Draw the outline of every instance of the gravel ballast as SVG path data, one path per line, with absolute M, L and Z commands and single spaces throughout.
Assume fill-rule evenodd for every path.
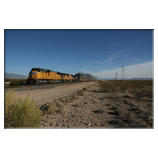
M 29 86 L 17 87 L 5 88 L 6 91 L 12 90 L 17 91 L 27 91 L 32 90 L 45 89 L 49 89 L 54 88 L 58 86 L 71 85 L 75 84 L 79 84 L 82 82 L 74 82 L 72 83 L 64 83 L 54 84 L 40 85 L 35 85 Z

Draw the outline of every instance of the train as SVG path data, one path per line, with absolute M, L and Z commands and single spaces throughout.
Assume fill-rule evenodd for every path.
M 29 76 L 27 80 L 27 84 L 38 84 L 36 85 L 41 84 L 55 82 L 77 82 L 89 81 L 93 80 L 89 77 L 87 77 L 80 73 L 78 73 L 74 75 L 66 73 L 63 73 L 47 69 L 40 68 L 36 67 L 37 68 L 32 68 L 30 72 L 29 71 Z

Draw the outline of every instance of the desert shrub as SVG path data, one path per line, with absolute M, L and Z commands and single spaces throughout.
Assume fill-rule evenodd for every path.
M 118 85 L 111 82 L 107 82 L 99 81 L 98 84 L 98 90 L 104 92 L 116 92 L 118 89 Z
M 83 89 L 80 93 L 81 97 L 82 95 L 83 97 L 84 93 Z
M 5 102 L 4 119 L 4 124 L 5 128 L 7 128 L 12 127 L 10 128 L 17 127 L 38 127 L 40 126 L 42 113 L 37 107 L 36 109 L 35 103 L 33 100 L 31 101 L 30 102 L 29 95 L 24 98 L 25 99 L 19 98 L 15 98 L 14 91 L 7 91 L 9 92 L 5 92 Z
M 112 80 L 107 82 L 103 81 L 98 81 L 98 90 L 104 92 L 117 92 L 119 91 L 124 92 L 128 93 L 126 92 L 131 92 L 135 95 L 141 98 L 146 96 L 147 97 L 152 98 L 152 92 L 151 87 L 147 87 L 153 85 L 153 81 L 151 80 L 147 81 L 149 80 Z
M 57 101 L 56 104 L 57 107 L 59 107 L 63 105 L 64 104 L 60 101 Z
M 57 106 L 55 102 L 50 102 L 48 108 L 47 112 L 45 113 L 50 114 L 52 114 L 56 112 L 57 110 Z
M 13 83 L 12 81 L 10 85 L 13 86 L 17 85 L 21 85 L 21 81 L 13 81 Z
M 66 97 L 65 102 L 69 102 L 70 100 L 71 99 L 67 98 Z
M 88 89 L 86 88 L 81 89 L 84 91 Z
M 76 95 L 72 95 L 72 98 L 75 99 L 77 98 Z
M 134 89 L 132 90 L 132 94 L 136 97 L 140 98 L 147 97 L 151 99 L 153 98 L 153 94 L 152 89 L 142 88 L 144 89 Z
M 5 82 L 9 82 L 13 85 L 11 86 L 17 85 L 21 85 L 22 83 L 27 81 L 27 79 L 15 79 L 5 78 L 4 80 Z

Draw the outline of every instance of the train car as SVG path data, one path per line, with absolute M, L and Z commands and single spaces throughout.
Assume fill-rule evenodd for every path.
M 27 82 L 28 84 L 32 84 L 36 83 L 34 84 L 44 83 L 48 83 L 52 81 L 55 82 L 72 82 L 74 80 L 73 75 L 63 73 L 54 71 L 48 69 L 36 68 L 32 68 L 30 72 L 29 73 L 29 77 Z
M 78 74 L 75 74 L 74 79 L 76 82 L 81 82 L 85 81 L 85 79 L 80 73 L 76 73 Z
M 64 76 L 64 81 L 62 82 L 72 82 L 73 80 L 73 75 L 67 74 Z
M 73 75 L 59 72 L 56 73 L 59 75 L 61 75 L 62 81 L 63 82 L 73 82 L 74 80 L 74 79 Z
M 74 75 L 74 81 L 77 82 L 81 82 L 89 81 L 93 80 L 89 77 L 84 76 L 83 74 L 78 73 Z

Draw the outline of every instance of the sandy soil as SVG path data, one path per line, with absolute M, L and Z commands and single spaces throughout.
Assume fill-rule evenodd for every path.
M 71 85 L 58 86 L 51 89 L 40 89 L 36 90 L 22 91 L 16 91 L 15 94 L 17 97 L 22 97 L 22 98 L 26 97 L 27 94 L 30 94 L 30 99 L 33 99 L 34 100 L 36 105 L 39 106 L 45 104 L 46 104 L 57 99 L 58 98 L 64 97 L 73 93 L 74 92 L 75 92 L 95 83 L 96 82 L 84 82 L 82 83 Z
M 123 93 L 119 92 L 110 94 L 112 93 L 99 92 L 97 84 L 93 86 L 89 87 L 85 90 L 75 92 L 69 87 L 68 87 L 73 94 L 69 95 L 68 99 L 60 98 L 55 101 L 58 102 L 57 107 L 58 108 L 56 112 L 52 114 L 45 114 L 42 118 L 41 128 L 116 128 L 135 128 L 133 127 L 142 128 L 153 128 L 152 124 L 153 114 L 153 101 L 148 98 L 144 98 L 140 99 L 135 97 L 129 93 Z M 48 106 L 48 104 L 41 106 L 40 110 L 44 110 L 44 108 Z M 84 85 L 88 86 L 88 83 L 84 83 L 81 89 L 86 86 Z

